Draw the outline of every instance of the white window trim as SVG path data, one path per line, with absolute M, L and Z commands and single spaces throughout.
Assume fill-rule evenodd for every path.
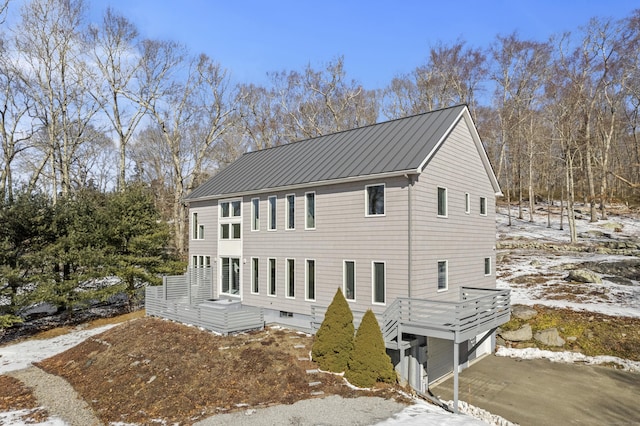
M 448 189 L 445 187 L 441 186 L 437 186 L 436 193 L 436 209 L 437 217 L 443 218 L 447 218 L 449 209 L 448 208 Z M 445 214 L 443 215 L 439 214 L 438 210 L 439 194 L 439 190 L 442 189 L 446 192 L 444 192 L 445 198 L 444 202 Z
M 343 286 L 342 290 L 346 300 L 352 302 L 356 302 L 357 295 L 356 286 L 357 281 L 356 260 L 347 259 L 343 261 Z M 346 276 L 346 263 L 348 262 L 352 262 L 354 266 L 354 298 L 352 299 L 347 298 L 346 283 L 347 285 Z M 386 266 L 385 268 L 385 274 L 386 272 Z
M 492 258 L 490 257 L 485 257 L 484 260 L 483 264 L 484 272 L 485 270 L 484 276 L 491 276 L 493 272 L 493 265 Z M 489 273 L 486 273 L 486 271 L 487 259 L 489 263 Z
M 277 269 L 278 271 L 277 264 L 277 259 L 275 258 L 268 258 L 266 264 L 267 262 L 266 268 L 267 266 L 267 286 L 266 293 L 267 291 L 267 296 L 272 297 L 277 297 L 277 280 L 278 276 Z M 270 268 L 271 264 L 271 260 L 275 261 L 274 262 L 275 268 L 275 274 L 274 293 L 272 294 L 270 290 L 271 290 L 271 272 Z
M 386 261 L 379 261 L 375 260 L 371 262 L 371 302 L 373 305 L 386 306 L 387 296 L 386 292 L 387 288 L 387 270 Z M 382 263 L 384 266 L 384 302 L 375 302 L 375 263 Z
M 295 299 L 295 270 L 296 266 L 295 263 L 296 263 L 294 258 L 286 258 L 285 261 L 285 298 L 288 299 Z M 294 294 L 292 297 L 289 293 L 289 283 L 291 276 L 290 278 L 289 265 L 289 261 L 293 261 L 294 263 L 294 278 L 293 276 L 294 282 Z
M 304 284 L 305 288 L 305 301 L 315 302 L 317 297 L 317 263 L 316 259 L 306 258 L 305 261 L 305 280 Z M 314 292 L 316 297 L 312 298 L 309 298 L 308 289 L 309 289 L 308 282 L 309 271 L 308 264 L 309 260 L 314 262 Z
M 231 255 L 229 256 L 219 256 L 219 264 L 220 266 L 218 274 L 219 284 L 219 294 L 226 296 L 239 298 L 242 297 L 242 261 L 240 257 Z M 230 273 L 233 264 L 232 259 L 238 259 L 238 264 L 239 268 L 238 275 L 238 294 L 234 294 L 229 292 L 223 292 L 222 288 L 223 282 L 222 278 L 223 274 L 222 261 L 223 257 L 229 259 L 229 271 Z M 232 286 L 231 276 L 229 276 L 229 290 L 231 290 Z
M 385 183 L 377 183 L 373 184 L 365 185 L 364 195 L 365 199 L 365 217 L 386 217 L 387 208 L 386 185 Z M 368 187 L 381 186 L 383 187 L 383 191 L 384 205 L 383 204 L 384 213 L 380 214 L 369 214 L 369 206 Z
M 268 208 L 267 217 L 267 231 L 277 231 L 277 195 L 273 195 L 268 197 L 267 202 L 267 210 Z M 271 205 L 271 199 L 275 200 L 275 225 L 272 229 L 271 227 L 272 219 L 274 219 L 272 216 L 273 216 Z
M 232 198 L 230 199 L 224 199 L 219 201 L 218 217 L 223 220 L 228 221 L 240 220 L 242 218 L 243 208 L 243 202 L 242 198 Z M 232 205 L 233 202 L 240 202 L 240 216 L 233 216 L 232 213 L 233 212 Z M 229 203 L 229 217 L 223 217 L 222 215 L 222 203 Z
M 204 234 L 204 224 L 199 223 L 198 216 L 198 212 L 196 211 L 191 213 L 191 240 L 204 240 L 204 237 L 200 239 L 201 232 L 200 232 L 202 229 L 202 234 Z
M 285 230 L 290 230 L 288 231 L 294 230 L 296 229 L 295 222 L 296 222 L 295 218 L 296 200 L 296 195 L 294 194 L 286 194 L 285 197 L 286 202 L 285 223 Z M 293 197 L 294 219 L 293 227 L 291 229 L 289 226 L 290 219 L 289 214 L 290 216 L 289 203 L 289 197 Z
M 260 219 L 259 215 L 260 211 L 260 199 L 259 197 L 255 197 L 251 199 L 251 232 L 256 232 L 260 230 Z M 258 214 L 258 218 L 257 216 L 258 222 L 256 227 L 255 225 L 255 220 L 254 220 L 256 213 Z M 256 200 L 258 201 L 257 210 L 254 204 L 255 199 Z
M 438 278 L 439 280 L 439 272 L 438 267 L 441 262 L 445 262 L 445 284 L 446 284 L 445 288 L 437 288 L 437 292 L 443 292 L 448 291 L 448 286 L 449 282 L 448 277 L 448 260 L 438 260 L 436 265 L 437 267 L 436 274 L 437 272 L 436 283 L 437 287 L 439 287 Z
M 470 199 L 470 195 L 469 193 L 465 193 L 465 212 L 466 214 L 470 214 L 470 203 L 471 205 Z
M 310 192 L 305 192 L 305 215 L 304 220 L 305 226 L 305 230 L 315 230 L 317 225 L 317 196 L 315 191 L 308 191 Z M 307 226 L 308 204 L 307 195 L 309 194 L 313 194 L 314 196 L 314 225 L 313 227 L 309 227 Z
M 260 294 L 259 289 L 260 274 L 259 270 L 260 264 L 260 258 L 258 257 L 251 257 L 251 282 L 250 293 L 253 294 Z M 258 262 L 258 281 L 257 285 L 258 291 L 253 291 L 256 286 L 256 284 L 254 274 L 254 261 L 257 260 Z
M 480 215 L 483 216 L 487 216 L 487 212 L 488 208 L 487 203 L 487 198 L 485 197 L 480 197 Z M 484 213 L 482 213 L 482 209 L 483 199 L 484 201 Z

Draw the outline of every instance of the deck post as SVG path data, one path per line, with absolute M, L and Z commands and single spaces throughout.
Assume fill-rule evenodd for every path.
M 454 387 L 453 394 L 454 400 L 453 405 L 454 403 L 453 409 L 454 413 L 458 414 L 458 397 L 459 371 L 458 373 L 459 367 L 459 343 L 454 342 Z

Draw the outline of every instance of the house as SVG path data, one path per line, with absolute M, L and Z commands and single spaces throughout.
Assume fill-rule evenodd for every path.
M 509 292 L 495 289 L 495 197 L 501 191 L 467 107 L 462 105 L 245 154 L 188 195 L 191 234 L 189 245 L 191 272 L 203 274 L 212 301 L 261 309 L 265 322 L 278 322 L 311 329 L 318 326 L 337 289 L 341 288 L 354 313 L 356 327 L 367 308 L 373 310 L 382 328 L 389 353 L 403 377 L 420 391 L 480 355 L 492 351 L 496 327 L 509 320 Z

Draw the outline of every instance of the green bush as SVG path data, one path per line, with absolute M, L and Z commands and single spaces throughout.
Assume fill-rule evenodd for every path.
M 354 346 L 354 336 L 353 315 L 349 306 L 340 289 L 339 288 L 327 310 L 324 321 L 317 333 L 312 349 L 312 354 L 313 360 L 317 362 L 322 370 L 334 372 L 342 372 L 346 370 L 350 354 Z
M 394 383 L 396 380 L 396 374 L 390 358 L 386 353 L 385 345 L 379 325 L 373 312 L 369 309 L 365 314 L 357 331 L 355 339 L 354 348 L 351 354 L 345 374 L 345 378 L 354 385 L 360 387 L 371 387 L 377 382 Z

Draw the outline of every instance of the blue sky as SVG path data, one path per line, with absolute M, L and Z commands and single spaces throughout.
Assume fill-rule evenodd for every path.
M 98 21 L 105 7 L 111 6 L 135 23 L 144 37 L 172 39 L 183 43 L 194 53 L 204 52 L 230 70 L 236 82 L 266 84 L 268 71 L 301 70 L 309 63 L 316 69 L 336 57 L 343 54 L 348 76 L 370 89 L 385 87 L 396 74 L 408 72 L 425 62 L 429 47 L 439 42 L 450 43 L 461 37 L 474 47 L 487 47 L 494 39 L 496 34 L 508 34 L 516 30 L 522 37 L 541 41 L 556 33 L 574 30 L 595 16 L 618 18 L 629 16 L 633 10 L 640 7 L 640 2 L 627 0 L 469 0 L 447 1 L 414 0 L 378 1 L 265 0 L 261 1 L 219 0 L 89 0 L 91 20 Z

